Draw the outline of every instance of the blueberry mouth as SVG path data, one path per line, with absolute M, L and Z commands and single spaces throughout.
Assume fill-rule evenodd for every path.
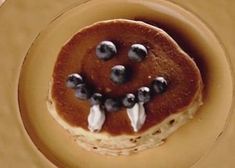
M 95 88 L 91 88 L 89 85 L 88 86 L 82 76 L 79 74 L 74 73 L 68 76 L 66 83 L 67 88 L 72 89 L 75 91 L 75 97 L 81 100 L 86 100 L 90 101 L 91 106 L 95 105 L 99 105 L 103 107 L 106 111 L 111 112 L 115 112 L 119 111 L 122 107 L 128 108 L 132 108 L 136 103 L 141 103 L 145 104 L 151 100 L 153 96 L 161 94 L 166 91 L 168 85 L 167 81 L 164 77 L 158 76 L 154 79 L 150 86 L 145 86 L 141 87 L 134 93 L 128 93 L 123 96 L 119 97 L 108 97 L 105 95 L 101 93 L 96 92 Z M 75 77 L 77 79 L 75 80 L 71 80 L 71 76 Z M 69 87 L 72 86 L 74 87 Z

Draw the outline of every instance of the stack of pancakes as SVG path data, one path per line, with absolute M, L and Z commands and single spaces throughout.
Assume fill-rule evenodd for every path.
M 127 155 L 162 144 L 167 137 L 177 129 L 191 119 L 202 103 L 202 92 L 203 84 L 199 69 L 191 57 L 185 53 L 167 33 L 158 28 L 142 22 L 120 19 L 115 20 L 101 21 L 83 29 L 73 36 L 71 40 L 64 45 L 59 54 L 55 66 L 49 91 L 48 106 L 49 111 L 55 120 L 75 138 L 78 144 L 88 150 L 107 155 Z M 113 97 L 119 97 L 129 93 L 135 92 L 139 88 L 150 84 L 156 76 L 164 76 L 167 80 L 169 84 L 165 92 L 153 97 L 149 102 L 145 104 L 146 120 L 143 126 L 138 132 L 134 132 L 129 119 L 125 108 L 121 108 L 118 112 L 105 112 L 106 119 L 100 132 L 90 132 L 88 128 L 88 123 L 87 119 L 90 109 L 90 105 L 88 101 L 80 100 L 74 96 L 74 91 L 67 88 L 65 83 L 69 75 L 76 72 L 83 75 L 90 84 L 96 88 L 102 94 Z M 110 69 L 116 64 L 131 66 L 133 76 L 130 81 L 122 85 L 114 85 L 110 79 Z M 96 58 L 96 45 L 105 40 L 111 41 L 117 44 L 117 56 L 108 61 L 102 61 Z M 140 63 L 134 63 L 129 60 L 127 55 L 131 45 L 135 43 L 144 44 L 148 49 L 148 57 Z

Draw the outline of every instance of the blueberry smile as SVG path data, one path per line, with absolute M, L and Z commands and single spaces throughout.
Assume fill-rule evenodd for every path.
M 119 110 L 122 106 L 127 108 L 131 108 L 137 103 L 146 103 L 150 101 L 153 96 L 163 93 L 167 87 L 167 82 L 165 78 L 161 76 L 157 76 L 152 82 L 149 86 L 145 86 L 141 87 L 134 93 L 128 93 L 120 97 L 113 98 L 107 97 L 101 93 L 95 92 L 95 88 L 90 88 L 87 84 L 83 77 L 80 74 L 74 73 L 69 75 L 66 82 L 66 86 L 71 89 L 74 89 L 75 93 L 75 97 L 82 100 L 89 100 L 92 107 L 94 105 L 99 105 L 109 112 L 115 112 Z M 97 45 L 96 50 L 96 54 L 97 58 L 101 60 L 106 61 L 113 58 L 117 52 L 116 46 L 112 42 L 108 41 L 102 41 Z M 119 85 L 124 84 L 129 80 L 130 72 L 128 68 L 123 65 L 114 65 L 110 71 L 110 80 L 115 84 Z M 147 56 L 147 51 L 146 47 L 140 44 L 133 44 L 130 49 L 127 55 L 130 60 L 135 62 L 139 63 L 144 60 Z
M 74 80 L 71 80 L 71 75 L 69 75 L 66 84 L 67 87 L 75 90 L 75 97 L 82 100 L 89 100 L 91 105 L 99 105 L 103 106 L 106 110 L 106 111 L 113 112 L 118 111 L 122 106 L 127 108 L 131 108 L 133 107 L 135 103 L 139 102 L 146 103 L 150 101 L 153 96 L 163 93 L 166 90 L 167 86 L 167 81 L 162 77 L 156 77 L 153 81 L 151 85 L 149 87 L 145 86 L 139 88 L 136 92 L 137 93 L 128 93 L 125 95 L 121 97 L 114 98 L 106 97 L 106 96 L 96 92 L 92 89 L 88 87 L 84 80 L 80 84 L 81 75 L 77 74 L 72 74 L 73 78 L 72 79 Z M 76 87 L 71 87 L 71 86 L 75 86 Z

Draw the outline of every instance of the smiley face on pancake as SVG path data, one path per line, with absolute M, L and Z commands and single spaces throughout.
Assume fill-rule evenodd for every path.
M 72 39 L 67 42 L 60 52 L 56 61 L 52 78 L 52 82 L 49 93 L 54 107 L 54 112 L 68 125 L 92 132 L 98 132 L 99 136 L 103 133 L 116 136 L 142 134 L 160 126 L 167 119 L 181 116 L 186 119 L 175 123 L 175 128 L 179 127 L 195 113 L 201 104 L 202 90 L 203 85 L 199 69 L 191 57 L 186 54 L 167 33 L 160 29 L 142 22 L 120 19 L 103 21 L 84 28 L 74 35 Z M 186 113 L 191 110 L 190 114 Z
M 94 87 L 95 85 L 93 81 L 95 76 L 104 77 L 98 71 L 102 72 L 101 68 L 100 70 L 95 67 L 90 69 L 97 69 L 94 75 L 87 79 L 88 84 L 80 74 L 74 73 L 69 75 L 67 81 L 66 85 L 68 88 L 75 89 L 75 96 L 82 100 L 86 100 L 90 99 L 91 106 L 92 106 L 90 114 L 88 118 L 89 128 L 92 131 L 99 131 L 103 124 L 105 116 L 104 114 L 104 110 L 107 112 L 115 112 L 119 111 L 122 106 L 128 108 L 127 112 L 133 127 L 136 132 L 141 128 L 144 123 L 145 117 L 146 117 L 144 107 L 143 105 L 150 101 L 153 96 L 158 94 L 162 94 L 165 90 L 167 86 L 167 82 L 165 78 L 160 76 L 155 77 L 151 83 L 141 87 L 137 90 L 132 93 L 125 91 L 121 94 L 110 97 L 106 95 L 112 95 L 112 89 L 107 86 L 103 86 L 103 91 L 101 88 L 95 89 Z M 132 44 L 126 56 L 130 60 L 126 60 L 122 65 L 115 65 L 110 68 L 109 80 L 108 82 L 115 87 L 120 87 L 120 85 L 124 85 L 125 88 L 128 82 L 132 83 L 133 78 L 135 78 L 135 74 L 136 66 L 145 60 L 148 55 L 148 50 L 144 45 L 140 44 Z M 111 64 L 107 62 L 115 57 L 119 57 L 118 52 L 116 45 L 110 41 L 101 41 L 96 47 L 96 56 L 92 59 L 98 59 L 101 64 Z M 124 48 L 128 47 L 128 45 L 121 46 Z M 152 78 L 148 73 L 148 78 Z M 134 91 L 131 87 L 129 90 Z M 98 126 L 96 122 L 99 122 Z M 142 118 L 138 117 L 142 116 Z M 141 121 L 141 123 L 137 122 Z

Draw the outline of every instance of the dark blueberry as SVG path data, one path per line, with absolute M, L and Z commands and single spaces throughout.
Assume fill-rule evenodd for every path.
M 104 104 L 105 108 L 108 112 L 115 112 L 119 110 L 120 110 L 121 106 L 121 104 L 120 100 L 116 99 L 115 99 L 110 98 L 106 99 Z
M 134 61 L 137 62 L 141 62 L 147 55 L 147 51 L 146 47 L 141 44 L 133 44 L 131 47 L 131 48 L 128 53 L 128 55 L 129 59 Z
M 104 41 L 100 42 L 96 48 L 96 54 L 99 59 L 107 61 L 105 60 L 107 60 L 111 59 L 117 52 L 116 46 L 110 41 Z
M 130 93 L 128 94 L 127 94 L 125 98 L 124 98 L 122 102 L 123 102 L 124 107 L 128 108 L 132 108 L 135 104 L 136 102 L 135 95 L 131 93 Z
M 78 85 L 77 86 L 75 92 L 75 96 L 80 99 L 85 100 L 89 99 L 91 95 L 91 91 L 90 90 L 86 84 L 80 84 Z
M 95 93 L 91 96 L 90 101 L 91 105 L 98 105 L 102 104 L 103 97 L 102 94 L 98 93 Z
M 70 74 L 67 79 L 66 84 L 67 87 L 70 88 L 74 88 L 72 89 L 76 88 L 77 85 L 83 83 L 83 79 L 81 75 L 74 73 L 75 74 Z
M 149 88 L 147 87 L 142 87 L 138 89 L 138 98 L 139 102 L 143 102 L 144 103 L 148 102 L 151 98 L 151 92 Z
M 153 88 L 156 93 L 159 94 L 163 93 L 166 89 L 167 87 L 167 81 L 162 77 L 156 77 L 154 80 L 152 86 L 153 84 Z
M 114 66 L 111 70 L 110 78 L 114 83 L 118 84 L 122 84 L 126 82 L 128 77 L 128 73 L 126 68 L 124 67 L 126 66 L 121 65 L 118 65 Z

